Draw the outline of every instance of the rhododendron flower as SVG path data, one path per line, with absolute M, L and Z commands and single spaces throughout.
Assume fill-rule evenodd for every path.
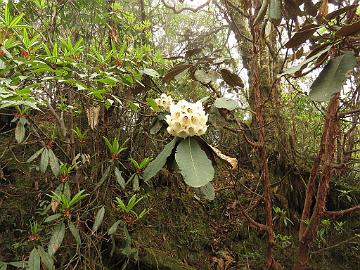
M 161 94 L 160 98 L 155 99 L 156 104 L 163 110 L 165 111 L 169 111 L 170 105 L 173 104 L 173 101 L 171 96 L 167 96 L 164 92 L 163 94 Z
M 170 104 L 170 115 L 167 115 L 165 119 L 169 126 L 168 125 L 167 131 L 172 135 L 178 137 L 185 138 L 189 136 L 199 136 L 205 134 L 207 127 L 206 123 L 208 119 L 208 116 L 205 112 L 202 106 L 201 102 L 192 103 L 184 100 L 180 100 L 177 104 Z

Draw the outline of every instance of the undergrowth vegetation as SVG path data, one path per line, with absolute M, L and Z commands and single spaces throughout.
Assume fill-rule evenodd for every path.
M 206 1 L 197 8 L 169 1 L 66 1 L 0 1 L 0 269 L 24 268 L 33 270 L 48 269 L 264 269 L 307 269 L 310 264 L 316 269 L 359 269 L 360 231 L 357 212 L 360 208 L 359 167 L 359 123 L 358 50 L 359 7 L 354 3 L 342 5 L 332 13 L 327 11 L 328 1 L 302 1 L 305 11 L 295 9 L 291 15 L 286 8 L 292 1 L 267 1 L 226 1 Z M 318 67 L 323 67 L 315 80 L 305 76 Z M 304 93 L 302 86 L 311 84 L 309 93 Z M 236 41 L 240 54 L 233 54 Z M 314 8 L 315 15 L 304 14 Z M 182 35 L 173 34 L 176 28 Z

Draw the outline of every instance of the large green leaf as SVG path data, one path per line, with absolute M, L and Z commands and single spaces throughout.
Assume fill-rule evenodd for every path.
M 66 224 L 63 223 L 59 224 L 55 227 L 50 240 L 48 247 L 48 254 L 51 256 L 53 256 L 60 247 L 62 242 L 64 238 L 65 232 L 65 225 Z
M 329 100 L 332 96 L 340 91 L 344 83 L 349 76 L 356 64 L 356 58 L 353 53 L 345 53 L 345 54 L 330 60 L 313 83 L 311 86 L 311 90 L 309 94 L 309 98 L 316 101 L 325 101 Z
M 214 175 L 214 169 L 211 162 L 207 157 L 206 153 L 201 149 L 197 141 L 191 137 L 181 141 L 177 147 L 175 157 L 177 163 L 184 178 L 184 180 L 189 186 L 196 187 L 201 187 L 209 183 L 213 179 Z
M 171 142 L 166 145 L 161 153 L 148 165 L 144 171 L 143 176 L 143 178 L 145 182 L 149 180 L 157 174 L 166 163 L 167 159 L 171 154 L 178 140 L 179 139 L 175 137 Z

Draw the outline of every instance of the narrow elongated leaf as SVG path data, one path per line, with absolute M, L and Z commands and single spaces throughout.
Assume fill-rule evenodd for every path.
M 7 68 L 6 67 L 6 66 L 5 62 L 1 59 L 0 60 L 0 70 Z
M 301 63 L 286 70 L 282 73 L 277 76 L 279 77 L 284 75 L 288 75 L 293 74 L 301 70 L 305 67 L 311 62 L 317 59 L 325 53 L 329 51 L 330 50 L 332 46 L 330 45 L 326 47 L 310 57 L 309 57 L 306 59 Z
M 49 160 L 49 152 L 47 148 L 45 148 L 41 155 L 40 166 L 40 170 L 42 173 L 46 173 L 45 172 L 48 166 Z
M 123 190 L 124 188 L 125 190 L 125 183 L 126 185 L 124 178 L 122 177 L 122 173 L 116 166 L 114 171 L 115 173 L 115 177 L 117 182 Z
M 215 147 L 211 145 L 209 145 L 209 146 L 218 157 L 223 160 L 229 163 L 232 167 L 232 169 L 236 169 L 237 167 L 238 162 L 236 158 L 233 158 L 228 156 L 224 154 L 218 149 Z
M 330 99 L 334 94 L 340 91 L 346 79 L 350 76 L 350 72 L 352 71 L 356 64 L 356 57 L 351 53 L 345 53 L 345 54 L 330 60 L 313 83 L 311 86 L 311 90 L 309 94 L 309 98 L 316 101 L 326 101 Z
M 25 136 L 25 126 L 23 122 L 19 121 L 18 120 L 15 130 L 15 138 L 18 143 L 20 143 L 24 140 Z
M 140 189 L 139 184 L 139 176 L 136 174 L 135 174 L 132 181 L 133 187 L 133 191 L 138 191 Z
M 120 223 L 121 222 L 123 221 L 119 220 L 115 222 L 109 229 L 107 233 L 110 235 L 112 235 L 116 233 L 118 226 Z
M 0 270 L 7 270 L 7 263 L 1 262 L 0 263 Z
M 235 100 L 227 98 L 221 97 L 222 98 L 217 98 L 214 103 L 214 106 L 217 108 L 223 108 L 231 111 L 237 108 L 239 108 L 239 104 Z
M 30 254 L 28 262 L 28 270 L 40 270 L 40 256 L 37 249 L 35 248 L 34 247 Z
M 178 140 L 176 136 L 171 142 L 166 145 L 161 153 L 148 165 L 144 171 L 143 176 L 145 182 L 146 182 L 156 175 L 166 163 L 167 159 L 171 154 Z
M 95 189 L 99 188 L 108 178 L 112 167 L 110 166 L 108 167 L 107 167 L 105 171 L 100 180 L 96 186 Z
M 347 36 L 354 35 L 360 32 L 360 21 L 358 21 L 352 24 L 346 25 L 345 25 L 334 34 L 339 37 L 343 37 Z
M 48 254 L 51 256 L 53 256 L 60 247 L 64 238 L 65 232 L 65 225 L 66 224 L 62 223 L 60 224 L 59 224 L 55 227 L 50 240 L 48 247 Z
M 80 236 L 79 231 L 74 224 L 75 223 L 69 222 L 69 228 L 76 241 L 78 245 L 81 245 L 81 240 Z
M 201 149 L 197 141 L 191 137 L 181 141 L 177 147 L 175 157 L 177 163 L 184 178 L 184 180 L 189 186 L 196 187 L 200 187 L 205 185 L 213 179 L 214 175 L 214 169 L 211 162 L 207 157 L 206 153 Z
M 61 217 L 63 215 L 59 213 L 57 214 L 55 214 L 48 217 L 44 220 L 44 223 L 48 223 L 57 219 Z
M 105 212 L 105 208 L 103 206 L 97 213 L 95 219 L 92 229 L 92 231 L 93 233 L 97 231 L 101 224 L 103 220 Z
M 152 77 L 158 78 L 160 76 L 158 72 L 154 70 L 149 68 L 145 68 L 143 71 L 143 73 L 148 75 Z
M 7 264 L 18 268 L 23 268 L 27 267 L 27 262 L 25 261 L 16 261 L 14 262 L 10 262 Z
M 42 148 L 39 150 L 30 157 L 27 161 L 27 163 L 29 163 L 33 161 L 38 157 L 40 156 L 40 155 L 44 150 L 44 148 Z
M 169 82 L 175 78 L 175 76 L 176 76 L 193 66 L 190 64 L 180 64 L 175 66 L 163 77 L 163 81 L 166 83 Z
M 46 252 L 45 251 L 42 246 L 38 246 L 37 248 L 41 259 L 41 262 L 46 266 L 47 270 L 53 270 L 54 268 L 54 262 L 50 255 Z
M 281 18 L 281 0 L 270 0 L 269 7 L 269 16 L 270 20 L 275 21 L 279 21 Z
M 58 158 L 57 158 L 54 153 L 51 149 L 47 150 L 49 151 L 49 159 L 50 167 L 53 173 L 56 177 L 59 175 L 60 169 Z
M 284 46 L 287 48 L 292 48 L 300 46 L 302 44 L 311 37 L 313 36 L 313 35 L 319 27 L 318 25 L 311 24 L 307 24 L 292 36 L 289 40 Z

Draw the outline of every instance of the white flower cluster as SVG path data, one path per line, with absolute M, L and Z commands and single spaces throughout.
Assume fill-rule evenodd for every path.
M 171 104 L 173 104 L 173 101 L 171 96 L 167 96 L 164 92 L 163 94 L 161 94 L 160 98 L 155 99 L 156 104 L 162 109 L 165 111 L 169 111 Z
M 205 112 L 202 106 L 202 102 L 191 103 L 184 100 L 180 100 L 177 104 L 170 104 L 170 115 L 167 115 L 165 119 L 169 126 L 168 125 L 167 131 L 172 135 L 178 137 L 185 138 L 189 136 L 199 136 L 205 134 L 207 127 L 206 123 L 208 119 L 208 116 Z

